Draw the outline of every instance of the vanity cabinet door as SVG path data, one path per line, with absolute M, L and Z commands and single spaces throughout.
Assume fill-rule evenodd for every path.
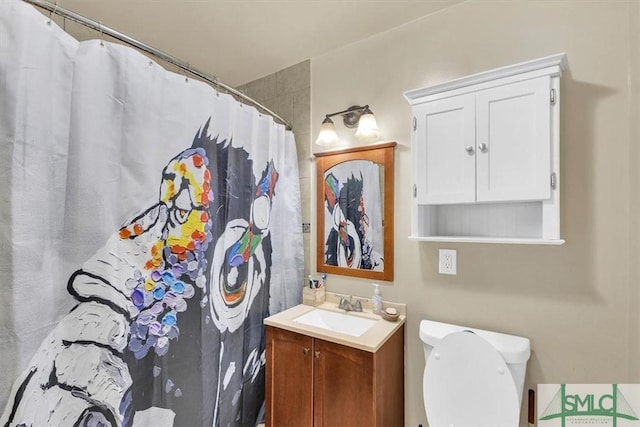
M 544 76 L 533 79 L 496 87 L 478 92 L 476 96 L 476 138 L 477 202 L 544 200 L 550 198 L 551 150 L 551 127 L 550 76 Z
M 374 421 L 373 377 L 373 353 L 321 340 L 315 338 L 314 359 L 314 417 L 314 427 L 331 427 L 335 426 L 350 427 L 372 426 L 376 425 Z
M 267 426 L 278 427 L 313 427 L 313 338 L 281 329 L 267 326 L 266 331 L 266 410 Z

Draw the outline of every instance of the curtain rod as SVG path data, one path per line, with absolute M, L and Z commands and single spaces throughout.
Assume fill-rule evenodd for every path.
M 291 125 L 284 119 L 274 112 L 257 101 L 228 85 L 220 81 L 214 76 L 212 77 L 190 66 L 190 64 L 163 52 L 135 39 L 111 28 L 106 26 L 101 23 L 90 19 L 62 7 L 57 4 L 51 3 L 45 0 L 22 0 L 53 13 L 80 24 L 125 43 L 147 53 L 157 57 L 197 77 L 210 84 L 220 88 L 238 97 L 270 115 L 275 119 L 279 121 L 285 126 L 287 130 L 292 130 Z

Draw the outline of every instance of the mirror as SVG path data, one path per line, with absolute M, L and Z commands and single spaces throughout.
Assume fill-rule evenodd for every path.
M 316 153 L 317 167 L 317 271 L 327 273 L 389 281 L 393 281 L 394 227 L 393 217 L 394 185 L 394 150 L 396 142 L 378 144 L 320 153 Z

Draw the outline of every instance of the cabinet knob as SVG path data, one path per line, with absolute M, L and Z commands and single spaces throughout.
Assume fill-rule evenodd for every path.
M 307 347 L 303 348 L 303 352 L 305 356 L 308 355 L 308 354 L 310 350 L 310 348 L 305 348 Z
M 474 150 L 472 146 L 468 145 L 465 148 L 465 150 L 468 152 L 466 153 L 472 154 Z
M 481 152 L 483 153 L 487 151 L 487 145 L 484 143 L 480 143 L 478 147 Z
M 315 351 L 315 358 L 319 358 L 320 357 L 320 353 L 319 351 Z

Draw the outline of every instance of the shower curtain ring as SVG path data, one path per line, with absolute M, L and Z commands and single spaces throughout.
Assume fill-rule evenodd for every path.
M 46 25 L 51 25 L 52 21 L 52 17 L 57 11 L 58 7 L 58 3 L 56 1 L 54 4 L 54 8 L 51 12 L 50 10 L 50 14 L 49 18 L 46 23 L 48 24 Z
M 188 78 L 188 73 L 187 75 L 189 68 L 190 70 L 190 65 L 187 61 L 186 66 L 186 68 L 184 68 L 185 83 L 188 83 L 189 79 Z
M 103 46 L 104 46 L 104 42 L 103 27 L 101 21 L 99 21 L 99 29 L 101 41 L 100 40 L 100 45 Z
M 212 76 L 212 82 L 215 87 L 216 96 L 218 97 L 220 96 L 220 92 L 219 91 L 220 85 L 219 85 L 217 76 L 213 75 L 215 76 Z

